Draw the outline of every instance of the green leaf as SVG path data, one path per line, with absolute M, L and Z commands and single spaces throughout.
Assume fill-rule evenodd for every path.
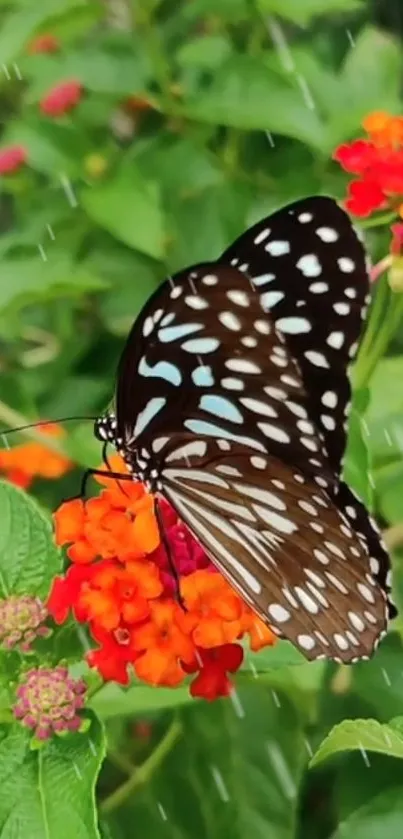
M 250 19 L 250 7 L 247 0 L 192 0 L 192 3 L 186 4 L 182 13 L 185 19 L 193 21 L 200 17 L 204 18 L 210 16 L 231 22 L 231 24 L 247 21 Z
M 264 60 L 238 54 L 221 66 L 214 80 L 205 92 L 200 91 L 197 96 L 184 102 L 184 113 L 189 118 L 216 125 L 223 125 L 246 130 L 255 130 L 268 131 L 295 138 L 307 144 L 317 151 L 327 150 L 329 142 L 326 128 L 315 110 L 309 107 L 304 100 L 302 92 L 287 85 L 282 77 L 266 66 Z
M 340 141 L 357 132 L 360 124 L 365 115 L 374 110 L 384 110 L 399 113 L 401 107 L 399 95 L 399 76 L 401 65 L 401 51 L 399 41 L 379 29 L 368 27 L 361 30 L 354 47 L 348 53 L 339 77 L 344 96 L 344 104 L 335 117 L 338 128 Z
M 365 418 L 368 429 L 368 443 L 374 463 L 380 467 L 383 462 L 395 459 L 401 463 L 401 443 L 403 432 L 403 395 L 402 390 L 398 385 L 403 379 L 403 355 L 399 355 L 392 357 L 384 358 L 379 361 L 370 379 L 370 402 Z
M 374 794 L 365 804 L 352 811 L 341 823 L 332 835 L 330 839 L 379 839 L 384 836 L 388 839 L 401 839 L 401 835 L 403 820 L 403 804 L 401 790 L 401 784 L 395 787 L 391 778 L 390 788 L 378 794 Z
M 52 180 L 57 178 L 60 185 L 60 176 L 77 177 L 81 172 L 81 160 L 88 150 L 85 140 L 75 126 L 44 123 L 32 115 L 28 115 L 23 118 L 10 121 L 3 135 L 3 141 L 8 144 L 19 143 L 26 149 L 29 166 L 36 170 L 49 176 Z
M 387 722 L 390 718 L 399 714 L 402 707 L 401 699 L 403 691 L 403 671 L 402 667 L 403 649 L 402 641 L 397 632 L 390 632 L 388 636 L 383 640 L 374 657 L 368 661 L 358 662 L 351 668 L 352 690 L 354 694 L 363 703 L 368 716 L 375 716 L 382 722 Z
M 265 673 L 271 670 L 285 667 L 306 664 L 306 660 L 302 654 L 289 642 L 280 640 L 275 642 L 274 646 L 264 648 L 258 652 L 247 651 L 247 662 L 243 664 L 244 669 L 247 667 L 259 673 Z
M 337 14 L 341 14 L 345 12 L 353 12 L 362 6 L 362 0 L 287 0 L 286 3 L 281 0 L 258 0 L 258 7 L 263 13 L 276 14 L 302 26 L 308 25 L 313 18 L 323 15 Z
M 1 597 L 5 598 L 12 594 L 32 594 L 45 597 L 53 578 L 61 569 L 61 556 L 53 541 L 51 524 L 34 500 L 21 490 L 9 483 L 0 482 L 0 587 Z
M 157 287 L 164 274 L 164 270 L 159 263 L 110 239 L 104 246 L 101 242 L 98 247 L 93 250 L 88 261 L 88 267 L 98 275 L 105 278 L 108 283 L 110 290 L 102 295 L 100 302 L 100 311 L 108 327 L 117 334 L 126 336 L 135 318 L 146 301 Z
M 92 221 L 99 225 L 128 246 L 156 259 L 162 258 L 164 253 L 164 219 L 160 202 L 159 189 L 156 184 L 146 180 L 133 164 L 122 165 L 112 179 L 99 185 L 84 189 L 81 194 L 82 203 Z
M 116 717 L 130 717 L 142 713 L 142 714 L 175 707 L 195 700 L 190 696 L 188 686 L 174 688 L 153 687 L 138 683 L 124 689 L 115 684 L 109 683 L 103 686 L 101 690 L 97 692 L 91 700 L 91 706 L 101 719 L 105 720 Z
M 32 4 L 30 0 L 19 9 L 11 11 L 6 19 L 2 24 L 0 36 L 0 53 L 2 63 L 6 65 L 13 60 L 35 34 L 39 28 L 52 19 L 56 19 L 67 11 L 86 5 L 86 0 L 57 0 L 57 7 L 54 0 L 42 0 L 40 4 Z
M 2 731 L 3 735 L 0 745 L 0 781 L 2 793 L 0 799 L 0 839 L 14 839 L 21 837 L 36 839 L 99 839 L 95 806 L 95 783 L 105 752 L 102 728 L 95 716 L 90 715 L 91 724 L 87 733 L 76 733 L 54 739 L 37 750 L 30 749 L 30 734 L 21 726 L 16 724 Z
M 175 839 L 198 837 L 244 839 L 247 835 L 257 839 L 296 839 L 299 786 L 308 755 L 298 714 L 295 708 L 285 696 L 280 695 L 277 705 L 270 691 L 260 685 L 239 691 L 233 703 L 230 699 L 207 703 L 189 704 L 178 713 L 184 732 L 162 765 L 156 769 L 146 788 L 137 789 L 117 816 L 110 814 L 108 821 L 114 839 L 128 839 L 125 825 L 141 823 L 145 836 L 158 836 L 161 831 L 161 812 L 168 825 L 175 825 Z
M 2 260 L 0 264 L 2 281 L 0 285 L 0 310 L 10 307 L 20 308 L 29 302 L 42 299 L 48 300 L 52 297 L 81 295 L 86 292 L 100 290 L 108 286 L 106 281 L 80 266 L 70 261 L 66 254 L 52 249 L 52 242 L 46 253 L 48 261 L 44 262 L 39 254 L 36 258 L 12 258 Z
M 149 73 L 143 47 L 139 39 L 136 51 L 133 44 L 129 52 L 122 46 L 117 54 L 97 44 L 88 44 L 88 48 L 75 51 L 73 50 L 53 56 L 42 55 L 21 63 L 21 72 L 28 74 L 31 84 L 24 98 L 27 104 L 37 103 L 51 88 L 67 79 L 78 79 L 86 90 L 96 93 L 122 97 L 145 93 Z
M 403 758 L 403 733 L 401 733 L 391 725 L 382 724 L 372 718 L 363 720 L 346 720 L 333 728 L 329 734 L 322 742 L 312 759 L 310 765 L 314 767 L 326 759 L 344 751 L 359 750 L 378 752 L 392 757 Z
M 372 488 L 369 477 L 370 473 L 370 464 L 368 446 L 368 429 L 363 416 L 368 403 L 369 393 L 367 389 L 354 392 L 353 400 L 350 412 L 348 440 L 344 463 L 344 477 L 346 481 L 368 507 L 372 507 Z
M 216 70 L 231 53 L 231 43 L 229 39 L 220 34 L 216 34 L 208 35 L 204 34 L 201 36 L 187 41 L 178 51 L 176 58 L 180 66 L 184 68 L 196 68 L 202 70 Z
M 250 198 L 249 190 L 242 184 L 224 182 L 213 186 L 177 202 L 171 209 L 171 225 L 172 235 L 168 255 L 168 266 L 170 271 L 180 270 L 185 265 L 217 258 L 245 226 L 245 216 Z

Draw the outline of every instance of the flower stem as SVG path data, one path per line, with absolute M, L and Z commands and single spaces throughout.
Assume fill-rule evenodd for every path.
M 380 226 L 389 226 L 391 222 L 396 219 L 396 212 L 390 211 L 360 222 L 360 226 L 364 229 L 367 229 Z
M 178 719 L 174 719 L 164 736 L 149 757 L 138 767 L 134 771 L 131 777 L 100 803 L 100 810 L 103 815 L 110 813 L 123 804 L 132 793 L 139 787 L 148 782 L 154 773 L 170 752 L 182 733 L 182 726 Z
M 375 299 L 372 306 L 369 322 L 360 347 L 359 355 L 352 374 L 354 389 L 362 389 L 366 387 L 378 362 L 384 354 L 398 327 L 403 313 L 403 296 L 392 292 L 389 287 L 386 277 L 382 277 L 378 284 Z

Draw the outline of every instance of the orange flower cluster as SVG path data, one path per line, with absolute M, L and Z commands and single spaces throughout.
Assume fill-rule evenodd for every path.
M 41 443 L 30 442 L 16 446 L 11 449 L 0 449 L 0 469 L 11 482 L 25 489 L 31 485 L 35 477 L 50 479 L 58 479 L 74 466 L 68 458 L 49 449 Z M 38 425 L 38 428 L 41 432 L 55 438 L 63 437 L 64 431 L 56 424 Z
M 98 496 L 87 501 L 75 500 L 63 504 L 55 514 L 56 542 L 66 546 L 71 563 L 64 576 L 55 579 L 47 605 L 56 623 L 64 623 L 71 609 L 76 620 L 87 624 L 98 647 L 88 654 L 88 661 L 105 679 L 127 684 L 131 666 L 140 680 L 152 685 L 177 686 L 190 674 L 196 674 L 191 686 L 192 695 L 210 699 L 230 693 L 231 684 L 228 674 L 237 670 L 242 663 L 243 651 L 238 642 L 245 634 L 249 635 L 251 649 L 255 650 L 274 643 L 275 637 L 213 567 L 205 553 L 166 502 L 160 502 L 165 531 L 180 580 L 180 591 L 184 609 L 175 597 L 175 583 L 154 514 L 154 501 L 141 484 L 126 482 L 120 484 L 102 476 L 97 479 L 105 487 Z M 125 471 L 120 458 L 111 459 L 114 471 Z
M 340 145 L 332 156 L 348 172 L 359 177 L 351 181 L 348 187 L 348 194 L 345 204 L 347 210 L 358 217 L 368 216 L 377 210 L 391 208 L 403 217 L 403 116 L 395 117 L 386 112 L 380 111 L 369 114 L 362 123 L 367 134 L 367 138 Z

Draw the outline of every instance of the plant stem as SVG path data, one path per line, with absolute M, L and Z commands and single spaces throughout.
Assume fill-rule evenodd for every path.
M 376 217 L 371 218 L 365 221 L 361 221 L 360 225 L 363 229 L 367 229 L 380 226 L 388 226 L 392 221 L 396 220 L 396 212 L 390 211 L 391 212 L 384 213 Z
M 375 299 L 373 303 L 368 326 L 361 344 L 359 355 L 352 374 L 352 379 L 355 389 L 362 389 L 366 387 L 378 362 L 384 354 L 399 324 L 403 311 L 403 296 L 392 292 L 389 287 L 386 277 L 382 277 L 378 285 Z
M 132 793 L 139 787 L 148 782 L 156 770 L 164 760 L 180 737 L 182 733 L 182 726 L 178 719 L 174 720 L 162 739 L 148 758 L 138 767 L 134 771 L 131 777 L 100 803 L 100 811 L 103 815 L 110 813 L 123 804 Z

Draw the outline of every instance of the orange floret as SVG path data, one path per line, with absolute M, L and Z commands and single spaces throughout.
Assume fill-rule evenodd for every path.
M 233 590 L 222 576 L 207 569 L 196 571 L 181 580 L 181 593 L 186 607 L 189 611 L 193 621 L 193 638 L 196 645 L 202 647 L 212 647 L 233 642 L 238 638 L 242 631 L 242 622 L 243 604 L 240 598 Z
M 57 479 L 61 477 L 74 465 L 68 458 L 48 448 L 43 443 L 30 442 L 19 445 L 7 450 L 0 450 L 0 470 L 4 472 L 10 480 L 25 488 L 29 486 L 35 477 L 47 479 Z M 58 439 L 64 435 L 64 431 L 56 424 L 38 425 L 38 429 L 44 434 Z

